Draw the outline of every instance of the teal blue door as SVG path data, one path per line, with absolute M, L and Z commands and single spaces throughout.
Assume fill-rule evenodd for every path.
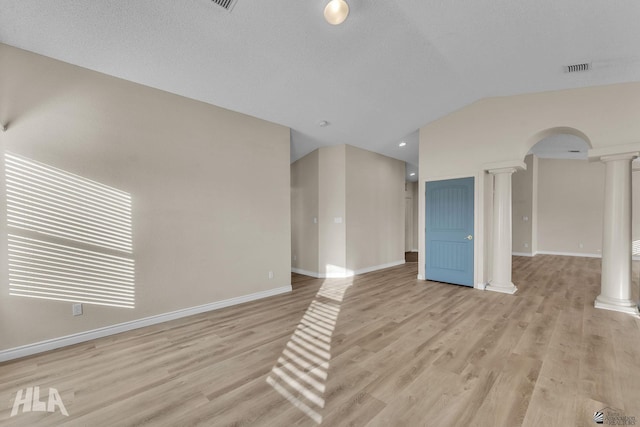
M 426 182 L 425 230 L 426 234 L 425 263 L 425 275 L 427 280 L 437 281 L 473 287 L 474 259 L 474 177 L 465 178 L 430 182 Z

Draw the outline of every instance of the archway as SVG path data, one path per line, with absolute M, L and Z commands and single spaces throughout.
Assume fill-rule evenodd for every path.
M 596 206 L 597 212 L 591 212 L 585 217 L 576 212 L 585 204 L 584 198 L 590 194 L 584 192 L 583 181 L 578 180 L 578 187 L 573 183 L 574 171 L 580 176 L 594 176 L 586 181 L 597 185 L 601 184 L 598 173 L 602 169 L 601 165 L 590 164 L 586 161 L 591 144 L 589 138 L 581 131 L 568 127 L 555 127 L 542 130 L 531 136 L 527 141 L 528 150 L 523 159 L 528 168 L 514 174 L 512 186 L 512 216 L 513 220 L 512 245 L 514 255 L 533 256 L 539 253 L 550 253 L 570 255 L 585 254 L 597 256 L 601 245 L 600 236 L 600 226 L 596 224 L 597 235 L 593 235 L 592 230 L 582 230 L 596 220 L 601 210 L 601 203 Z M 574 195 L 581 202 L 572 204 L 571 199 Z M 538 172 L 541 166 L 546 170 L 542 177 Z M 560 196 L 562 192 L 569 192 L 568 198 Z M 551 192 L 548 183 L 558 181 L 557 185 L 551 185 Z M 589 238 L 584 241 L 587 234 Z
M 541 254 L 602 258 L 602 282 L 601 293 L 596 300 L 595 307 L 638 314 L 638 310 L 630 291 L 631 256 L 633 249 L 630 239 L 632 228 L 632 185 L 631 162 L 637 156 L 637 152 L 607 153 L 595 154 L 592 150 L 591 140 L 582 132 L 573 128 L 560 127 L 542 130 L 527 140 L 528 152 L 524 159 L 528 170 L 514 174 L 512 199 L 513 219 L 513 252 L 517 255 L 533 256 Z

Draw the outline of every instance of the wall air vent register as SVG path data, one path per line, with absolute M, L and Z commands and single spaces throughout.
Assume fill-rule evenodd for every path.
M 234 7 L 237 0 L 212 0 L 213 3 L 230 12 L 233 8 Z

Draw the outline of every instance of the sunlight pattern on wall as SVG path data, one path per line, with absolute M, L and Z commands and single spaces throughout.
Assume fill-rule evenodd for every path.
M 131 216 L 131 199 L 129 194 L 63 171 L 7 153 L 5 157 L 6 170 L 7 214 L 8 225 L 14 228 L 36 232 L 46 235 L 130 253 L 132 249 Z
M 19 156 L 5 153 L 5 166 L 7 207 L 9 277 L 10 295 L 26 297 L 123 307 L 134 307 L 134 262 L 132 258 L 132 207 L 130 194 L 67 172 Z
M 277 391 L 294 406 L 299 409 L 318 424 L 322 423 L 321 411 L 325 405 L 324 396 L 331 358 L 331 341 L 346 290 L 352 285 L 351 281 L 327 281 L 321 286 L 314 299 L 309 306 L 266 381 Z

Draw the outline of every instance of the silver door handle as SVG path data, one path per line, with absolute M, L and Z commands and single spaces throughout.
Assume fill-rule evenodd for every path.
M 468 240 L 472 240 L 473 238 L 473 236 L 471 235 L 469 235 L 465 238 Z

